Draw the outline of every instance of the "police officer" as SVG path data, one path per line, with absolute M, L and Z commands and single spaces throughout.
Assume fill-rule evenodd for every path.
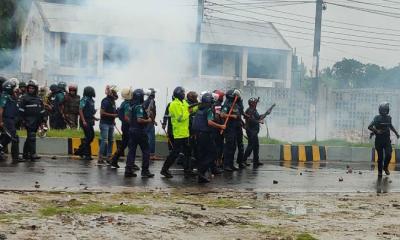
M 2 153 L 4 149 L 3 146 L 6 147 L 12 141 L 11 154 L 13 161 L 23 161 L 19 156 L 19 138 L 17 134 L 16 125 L 16 121 L 18 113 L 19 112 L 18 107 L 17 100 L 15 92 L 16 85 L 11 81 L 5 81 L 2 86 L 2 94 L 0 98 L 0 127 L 3 132 L 1 136 L 0 143 L 0 152 Z M 0 158 L 2 161 L 2 155 L 1 153 Z
M 62 82 L 59 86 L 52 85 L 50 86 L 51 94 L 49 101 L 51 107 L 50 116 L 50 126 L 52 129 L 56 129 L 60 130 L 66 128 L 66 125 L 64 117 L 64 101 L 65 97 L 64 92 L 60 87 L 64 87 L 63 86 Z
M 24 96 L 22 95 L 26 94 L 27 90 L 27 84 L 23 81 L 22 81 L 18 83 L 18 88 L 19 96 Z
M 118 162 L 119 158 L 123 155 L 125 150 L 129 143 L 129 119 L 125 119 L 125 113 L 129 112 L 130 107 L 131 105 L 133 90 L 130 88 L 125 88 L 121 90 L 121 96 L 124 100 L 118 109 L 118 118 L 120 119 L 121 123 L 122 139 L 119 146 L 117 150 L 114 154 L 111 160 L 111 166 L 117 168 L 119 168 Z M 140 169 L 135 163 L 133 166 L 133 170 L 135 171 L 140 170 Z
M 248 101 L 249 108 L 245 112 L 246 127 L 245 127 L 248 140 L 248 144 L 244 156 L 244 162 L 246 162 L 248 157 L 253 153 L 253 168 L 255 169 L 263 165 L 259 160 L 259 141 L 258 134 L 260 130 L 260 125 L 268 114 L 269 115 L 271 112 L 269 109 L 265 114 L 260 115 L 257 110 L 257 106 L 259 99 L 254 98 L 250 98 Z
M 92 157 L 91 144 L 94 138 L 94 129 L 95 121 L 98 120 L 95 116 L 96 111 L 94 99 L 96 95 L 93 87 L 89 86 L 84 88 L 83 97 L 80 102 L 79 110 L 80 118 L 80 126 L 82 127 L 84 134 L 84 139 L 79 147 L 74 154 L 80 156 L 86 160 L 93 160 Z
M 143 89 L 136 89 L 133 93 L 132 100 L 132 104 L 130 108 L 126 113 L 126 120 L 129 120 L 130 124 L 129 135 L 130 133 L 129 142 L 129 150 L 125 172 L 125 177 L 137 177 L 133 170 L 136 154 L 136 150 L 138 145 L 140 146 L 142 153 L 142 167 L 141 176 L 144 178 L 150 178 L 155 176 L 149 170 L 150 155 L 149 148 L 149 144 L 147 136 L 145 129 L 147 124 L 151 124 L 154 120 L 148 116 L 143 106 L 144 98 L 144 93 Z
M 166 107 L 163 118 L 162 123 L 162 127 L 164 131 L 166 131 L 167 136 L 168 140 L 168 146 L 169 152 L 171 152 L 173 148 L 174 143 L 173 142 L 174 138 L 173 137 L 173 132 L 172 127 L 171 118 L 169 114 L 169 109 L 171 102 L 169 102 Z M 174 99 L 174 97 L 172 97 L 172 102 Z
M 150 154 L 150 159 L 153 160 L 161 160 L 161 158 L 157 156 L 156 157 L 155 151 L 156 139 L 155 130 L 155 126 L 157 126 L 157 122 L 155 121 L 157 113 L 156 101 L 155 100 L 156 92 L 154 88 L 150 88 L 149 90 L 148 88 L 148 96 L 143 105 L 149 117 L 153 119 L 154 120 L 152 123 L 148 124 L 147 125 L 145 130 L 148 137 L 149 142 Z
M 189 119 L 189 132 L 190 134 L 189 141 L 191 152 L 192 159 L 190 160 L 192 161 L 194 166 L 197 166 L 197 162 L 198 158 L 197 149 L 196 138 L 195 134 L 192 130 L 192 125 L 193 119 L 195 115 L 199 108 L 198 104 L 199 104 L 198 98 L 198 94 L 193 91 L 189 91 L 186 96 L 187 102 L 189 105 L 189 110 L 190 114 Z
M 223 156 L 224 142 L 224 138 L 223 134 L 220 133 L 220 130 L 216 129 L 214 129 L 214 137 L 216 145 L 216 167 L 217 167 L 213 173 L 214 174 L 219 174 L 223 168 Z M 218 94 L 218 98 L 214 105 L 213 104 L 214 121 L 219 124 L 224 124 L 224 120 L 221 116 L 222 105 L 224 101 L 224 99 L 225 93 L 221 90 L 216 90 L 212 93 Z
M 80 102 L 80 97 L 77 93 L 78 89 L 77 85 L 69 85 L 68 88 L 68 92 L 65 96 L 64 107 L 65 120 L 68 125 L 71 129 L 76 129 L 78 126 L 79 106 Z
M 41 159 L 36 153 L 36 134 L 38 130 L 39 126 L 45 123 L 45 111 L 44 106 L 42 101 L 38 95 L 38 90 L 39 86 L 36 80 L 30 80 L 27 85 L 27 94 L 23 95 L 20 101 L 19 109 L 21 116 L 23 120 L 24 126 L 27 131 L 27 138 L 24 145 L 23 152 L 23 158 L 32 160 Z
M 392 119 L 389 114 L 390 106 L 388 102 L 384 102 L 379 105 L 379 115 L 375 116 L 373 120 L 370 124 L 368 128 L 376 136 L 375 141 L 375 148 L 378 154 L 378 176 L 382 177 L 382 170 L 385 170 L 386 175 L 390 175 L 388 168 L 391 159 L 392 153 L 392 149 L 390 137 L 390 131 L 394 132 L 397 138 L 400 137 L 398 133 L 392 124 Z
M 101 139 L 100 142 L 99 157 L 98 161 L 101 165 L 105 159 L 107 163 L 111 164 L 110 157 L 111 159 L 112 151 L 113 139 L 115 123 L 115 118 L 118 117 L 116 105 L 116 101 L 118 98 L 118 88 L 114 85 L 108 85 L 105 90 L 106 96 L 101 102 L 100 117 L 100 135 Z
M 221 117 L 225 119 L 229 117 L 227 124 L 224 134 L 225 141 L 224 148 L 224 171 L 230 172 L 238 170 L 234 165 L 234 158 L 236 147 L 241 140 L 243 136 L 242 127 L 241 111 L 239 103 L 240 92 L 236 89 L 227 91 L 226 95 L 226 99 L 222 108 L 221 113 Z M 238 159 L 239 167 L 244 167 L 242 161 L 244 157 L 240 157 L 242 150 L 243 149 L 238 149 Z M 235 97 L 237 99 L 235 104 L 233 105 Z M 232 109 L 231 115 L 228 115 L 231 108 Z
M 198 183 L 208 183 L 209 179 L 206 177 L 206 173 L 211 167 L 216 158 L 216 149 L 215 140 L 213 136 L 213 132 L 216 128 L 217 130 L 225 129 L 224 125 L 214 122 L 214 115 L 212 110 L 212 106 L 215 101 L 213 93 L 204 93 L 201 98 L 201 104 L 197 112 L 194 117 L 192 126 L 193 130 L 196 135 L 196 139 L 198 156 Z M 216 99 L 219 96 L 215 95 Z
M 173 177 L 169 170 L 169 169 L 174 163 L 180 154 L 183 154 L 184 164 L 184 172 L 185 176 L 192 176 L 196 174 L 194 174 L 190 157 L 189 134 L 189 105 L 185 99 L 185 91 L 183 87 L 176 87 L 173 93 L 174 99 L 171 103 L 169 107 L 169 115 L 171 119 L 174 140 L 173 141 L 173 148 L 163 165 L 162 169 L 159 173 L 167 178 L 171 178 Z

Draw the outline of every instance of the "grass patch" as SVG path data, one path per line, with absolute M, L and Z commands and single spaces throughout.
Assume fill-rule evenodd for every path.
M 242 206 L 241 202 L 233 199 L 223 198 L 217 198 L 219 199 L 214 199 L 206 200 L 205 199 L 204 204 L 211 207 L 222 208 L 235 208 L 240 206 L 241 204 Z
M 46 217 L 63 214 L 80 214 L 87 215 L 103 213 L 114 213 L 137 214 L 144 214 L 148 210 L 148 206 L 125 205 L 105 205 L 98 203 L 90 203 L 90 204 L 73 206 L 67 207 L 69 206 L 61 207 L 53 206 L 45 207 L 39 210 L 39 212 L 42 216 Z
M 27 215 L 23 214 L 0 214 L 0 223 L 10 223 L 14 221 L 15 220 L 20 220 Z
M 307 233 L 305 233 L 298 235 L 296 238 L 296 240 L 318 240 L 312 236 L 311 235 Z

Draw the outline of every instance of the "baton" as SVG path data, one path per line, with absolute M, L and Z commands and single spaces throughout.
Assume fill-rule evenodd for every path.
M 168 135 L 168 134 L 164 128 L 162 128 L 165 134 L 166 134 L 167 140 L 172 149 L 174 148 L 174 147 Z M 163 125 L 162 121 L 160 120 L 161 125 Z
M 229 120 L 232 115 L 233 109 L 235 106 L 238 99 L 238 98 L 237 94 L 234 99 L 233 103 L 229 111 L 227 118 L 225 120 L 224 126 L 226 127 Z M 220 132 L 221 136 L 222 135 L 224 131 L 223 128 Z

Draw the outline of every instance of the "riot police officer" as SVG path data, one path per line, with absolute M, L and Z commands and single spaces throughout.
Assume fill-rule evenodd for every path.
M 212 110 L 212 106 L 215 101 L 213 93 L 204 93 L 201 98 L 201 104 L 199 107 L 199 109 L 195 115 L 193 121 L 192 128 L 196 137 L 198 157 L 198 183 L 206 183 L 210 181 L 206 176 L 207 170 L 211 169 L 213 161 L 215 161 L 216 157 L 216 149 L 215 140 L 213 136 L 213 130 L 216 129 L 220 130 L 225 128 L 225 126 L 214 122 L 214 115 Z
M 228 119 L 227 125 L 224 134 L 225 141 L 224 148 L 224 171 L 230 172 L 238 170 L 234 165 L 234 157 L 237 145 L 243 145 L 242 140 L 243 135 L 242 128 L 242 123 L 241 114 L 242 116 L 241 108 L 239 102 L 240 92 L 237 90 L 229 90 L 226 94 L 226 99 L 222 108 L 221 113 L 222 118 Z M 238 157 L 237 162 L 239 163 L 239 167 L 243 167 L 243 159 L 244 149 L 238 148 Z M 232 109 L 231 115 L 229 115 L 230 109 Z M 235 105 L 234 102 L 236 98 Z
M 397 138 L 400 137 L 397 131 L 392 124 L 392 119 L 389 114 L 390 106 L 388 102 L 382 102 L 379 107 L 379 115 L 375 116 L 373 120 L 370 124 L 368 128 L 371 131 L 375 134 L 375 148 L 378 154 L 378 176 L 382 176 L 382 170 L 385 170 L 386 175 L 390 175 L 388 168 L 391 159 L 392 153 L 392 149 L 390 137 L 390 131 L 394 132 Z
M 137 177 L 133 170 L 136 154 L 137 146 L 139 145 L 141 149 L 142 153 L 142 167 L 141 176 L 145 178 L 150 178 L 155 176 L 149 170 L 150 157 L 148 137 L 145 131 L 146 125 L 152 123 L 153 119 L 147 116 L 145 109 L 143 107 L 144 97 L 144 93 L 143 89 L 136 89 L 133 93 L 132 100 L 132 104 L 129 111 L 126 112 L 126 120 L 129 120 L 130 124 L 129 133 L 130 134 L 129 141 L 129 150 L 125 172 L 125 177 Z
M 173 148 L 163 165 L 162 169 L 160 174 L 167 178 L 171 178 L 173 177 L 169 170 L 169 169 L 174 163 L 180 154 L 183 154 L 184 164 L 184 172 L 185 176 L 192 176 L 196 174 L 194 174 L 190 157 L 189 135 L 189 105 L 185 99 L 185 91 L 183 87 L 176 87 L 173 93 L 174 99 L 170 104 L 169 109 L 169 115 L 171 119 L 173 134 Z
M 24 145 L 23 152 L 23 158 L 32 160 L 41 159 L 36 153 L 36 134 L 40 125 L 45 123 L 45 111 L 44 106 L 42 101 L 38 95 L 38 90 L 39 86 L 36 80 L 30 80 L 27 85 L 27 94 L 23 95 L 20 101 L 19 109 L 21 116 L 23 120 L 24 126 L 27 131 L 27 138 Z
M 82 128 L 85 136 L 81 144 L 74 154 L 80 156 L 86 160 L 92 160 L 91 144 L 93 140 L 95 135 L 94 130 L 95 121 L 98 120 L 95 116 L 96 111 L 94 99 L 96 95 L 93 87 L 88 86 L 84 88 L 83 97 L 80 102 L 79 110 L 80 118 L 80 125 Z
M 154 120 L 152 123 L 148 124 L 147 125 L 145 130 L 148 136 L 150 151 L 150 159 L 153 160 L 161 160 L 161 158 L 157 156 L 156 156 L 155 152 L 156 140 L 155 130 L 155 126 L 157 126 L 157 122 L 155 121 L 157 113 L 156 101 L 155 100 L 156 95 L 156 91 L 154 88 L 150 88 L 149 90 L 148 88 L 148 96 L 143 105 L 147 112 L 148 116 Z
M 51 94 L 49 99 L 50 107 L 51 105 L 50 118 L 50 127 L 53 129 L 65 129 L 66 125 L 64 117 L 64 99 L 65 97 L 64 92 L 61 87 L 65 86 L 62 83 L 58 85 L 52 85 L 50 86 Z
M 80 97 L 77 93 L 78 89 L 77 85 L 69 85 L 68 88 L 68 92 L 65 96 L 64 107 L 65 120 L 68 125 L 71 129 L 76 129 L 78 126 L 79 106 L 80 102 Z
M 2 94 L 0 100 L 0 128 L 2 129 L 3 133 L 0 140 L 0 152 L 2 153 L 5 147 L 12 141 L 11 154 L 13 161 L 23 161 L 19 156 L 19 138 L 17 134 L 16 126 L 16 122 L 18 114 L 18 108 L 17 99 L 15 91 L 16 85 L 11 81 L 5 81 L 2 86 Z M 2 155 L 0 157 L 2 160 Z
M 129 143 L 129 119 L 125 119 L 125 113 L 128 113 L 130 109 L 132 98 L 133 90 L 130 88 L 125 88 L 121 90 L 121 96 L 124 100 L 121 104 L 117 111 L 118 113 L 118 118 L 120 119 L 121 123 L 122 139 L 118 148 L 111 159 L 111 166 L 117 168 L 119 168 L 118 161 L 119 159 L 123 154 L 125 150 Z M 138 171 L 136 170 L 140 170 L 140 169 L 135 163 L 133 166 L 133 170 Z

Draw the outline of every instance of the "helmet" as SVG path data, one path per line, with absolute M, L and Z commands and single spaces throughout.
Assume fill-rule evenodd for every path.
M 19 80 L 16 78 L 11 78 L 10 81 L 12 81 L 17 88 L 20 84 Z
M 37 81 L 33 79 L 29 81 L 28 82 L 26 86 L 28 87 L 32 86 L 30 87 L 35 87 L 37 90 L 39 86 Z M 20 85 L 21 88 L 21 84 L 24 82 L 21 82 Z
M 85 87 L 83 92 L 83 96 L 94 98 L 96 96 L 95 91 L 96 90 L 92 87 L 90 86 L 86 86 L 88 87 Z
M 241 93 L 239 89 L 231 89 L 233 90 L 228 90 L 226 93 L 226 98 L 232 100 L 235 98 L 236 95 L 239 99 L 240 98 Z
M 7 80 L 5 77 L 0 76 L 0 86 L 2 86 Z
M 55 91 L 56 93 L 59 89 L 57 85 L 58 84 L 51 84 L 50 87 L 50 91 L 54 93 Z
M 105 92 L 107 96 L 111 96 L 115 98 L 113 99 L 118 99 L 118 89 L 116 85 L 107 85 L 106 88 Z
M 148 89 L 150 92 L 149 96 L 154 97 L 155 97 L 155 95 L 157 91 L 153 88 L 150 88 Z
M 125 100 L 132 100 L 132 88 L 123 88 L 121 91 L 121 97 Z
M 62 91 L 66 91 L 67 84 L 64 82 L 62 81 L 57 84 L 58 88 Z
M 43 95 L 46 95 L 48 90 L 49 89 L 45 86 L 41 86 L 39 89 L 39 93 Z
M 253 105 L 258 103 L 259 100 L 255 98 L 250 98 L 248 101 L 249 106 Z
M 198 94 L 196 92 L 192 91 L 188 92 L 186 96 L 188 101 L 191 103 L 197 103 L 198 101 Z
M 18 83 L 19 87 L 19 88 L 26 87 L 27 87 L 27 84 L 24 82 L 22 81 Z M 17 78 L 16 80 L 18 81 Z
M 218 95 L 218 100 L 216 101 L 223 102 L 225 94 L 222 90 L 215 90 L 214 93 Z
M 144 97 L 145 93 L 143 89 L 138 89 L 134 90 L 132 95 L 132 99 L 135 103 L 142 104 L 144 101 Z
M 77 91 L 78 90 L 78 86 L 74 84 L 72 84 L 68 86 L 68 90 L 69 92 L 72 91 Z
M 184 88 L 179 86 L 180 87 L 176 87 L 173 92 L 173 94 L 174 98 L 178 98 L 179 100 L 183 101 L 185 97 L 185 90 Z
M 209 92 L 206 92 L 208 93 L 203 94 L 201 98 L 201 103 L 206 104 L 210 104 L 214 103 L 214 99 L 215 101 L 213 94 Z
M 16 86 L 15 83 L 9 80 L 5 81 L 2 85 L 2 89 L 4 93 L 5 92 L 8 94 L 12 95 Z
M 380 104 L 379 107 L 379 114 L 383 116 L 385 116 L 389 114 L 390 108 L 390 104 L 388 102 L 384 102 Z

